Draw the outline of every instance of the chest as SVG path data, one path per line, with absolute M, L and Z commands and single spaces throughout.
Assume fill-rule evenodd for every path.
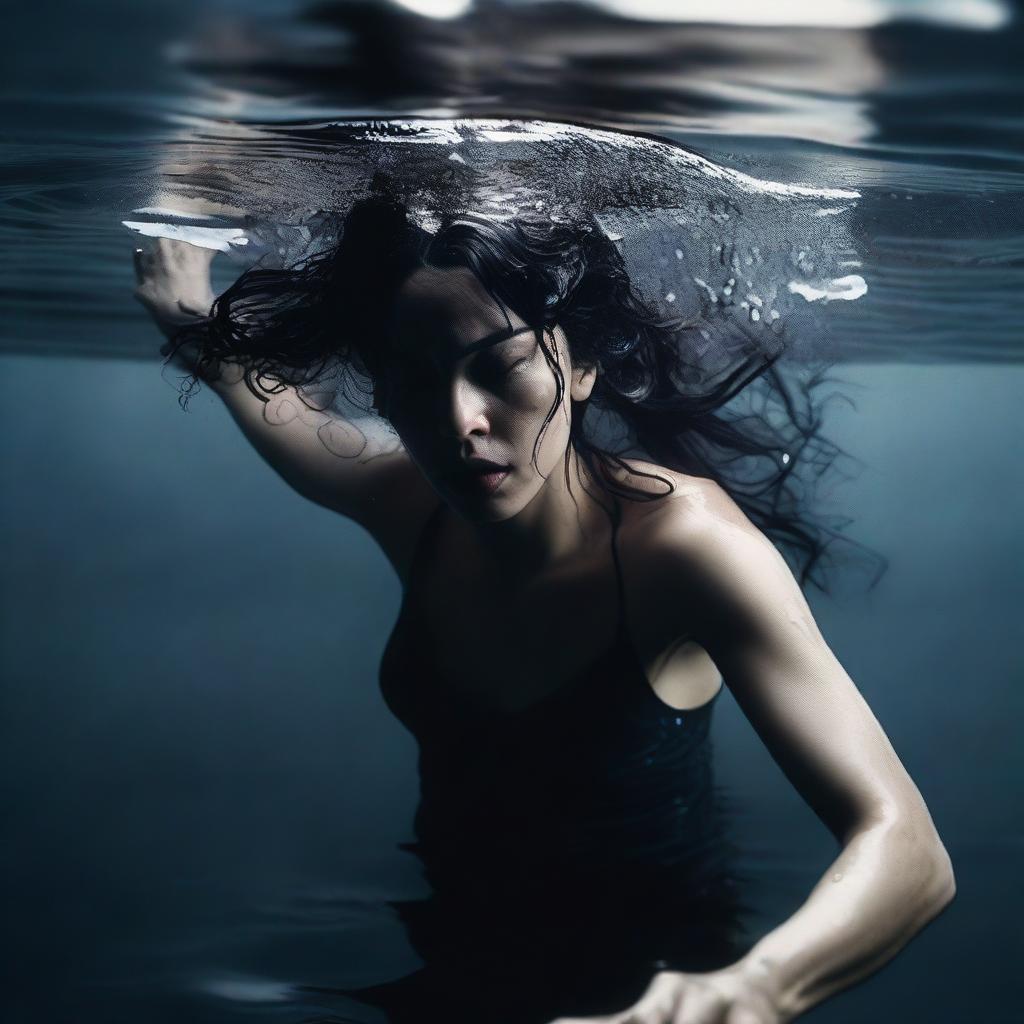
M 668 710 L 691 710 L 707 704 L 721 688 L 720 673 L 700 645 L 657 628 L 658 619 L 645 608 L 644 596 L 624 580 L 622 596 L 611 559 L 578 566 L 516 596 L 485 586 L 458 571 L 426 573 L 409 587 L 382 661 L 382 681 L 386 689 L 442 683 L 447 691 L 479 708 L 500 713 L 520 713 L 566 692 L 597 698 L 610 670 L 616 673 L 624 687 L 642 687 Z
M 615 651 L 620 622 L 615 578 L 601 567 L 582 566 L 517 592 L 484 584 L 459 571 L 426 575 L 407 590 L 399 619 L 388 643 L 388 654 L 398 663 L 418 662 L 423 674 L 478 707 L 504 713 L 517 713 L 536 706 L 576 683 L 583 688 Z

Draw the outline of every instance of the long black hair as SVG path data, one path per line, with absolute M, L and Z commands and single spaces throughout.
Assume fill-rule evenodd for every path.
M 305 387 L 341 366 L 350 402 L 376 394 L 376 411 L 386 417 L 387 378 L 381 326 L 401 284 L 420 266 L 469 268 L 494 300 L 515 311 L 535 332 L 557 382 L 556 397 L 536 444 L 561 403 L 565 382 L 550 343 L 555 324 L 565 332 L 573 365 L 597 366 L 599 375 L 588 401 L 574 404 L 569 444 L 606 491 L 636 500 L 651 500 L 673 491 L 672 480 L 654 473 L 667 489 L 655 494 L 612 480 L 607 470 L 616 464 L 638 474 L 622 460 L 627 453 L 680 472 L 715 480 L 788 558 L 801 585 L 828 589 L 824 569 L 836 542 L 862 547 L 840 533 L 848 521 L 829 524 L 812 512 L 813 487 L 843 452 L 820 434 L 824 402 L 815 397 L 829 380 L 824 368 L 785 371 L 779 361 L 783 348 L 748 351 L 702 379 L 700 360 L 694 356 L 702 319 L 665 318 L 638 295 L 620 252 L 594 218 L 575 223 L 525 218 L 501 220 L 470 213 L 445 216 L 434 231 L 418 226 L 402 203 L 384 192 L 355 204 L 344 219 L 336 243 L 286 269 L 250 268 L 216 300 L 208 317 L 181 330 L 172 340 L 171 351 L 192 342 L 194 373 L 183 385 L 183 405 L 199 380 L 215 378 L 222 361 L 243 366 L 246 386 L 265 401 L 283 385 Z M 614 445 L 606 436 L 610 424 L 620 437 Z

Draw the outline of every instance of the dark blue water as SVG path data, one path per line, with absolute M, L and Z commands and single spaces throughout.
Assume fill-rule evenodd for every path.
M 400 598 L 388 565 L 359 528 L 298 498 L 260 462 L 214 399 L 202 394 L 183 415 L 156 359 L 157 336 L 131 298 L 133 236 L 120 224 L 174 178 L 176 161 L 252 157 L 252 132 L 355 116 L 536 116 L 660 134 L 762 180 L 859 191 L 852 229 L 868 291 L 856 301 L 828 303 L 828 326 L 857 407 L 832 406 L 827 432 L 864 463 L 861 474 L 831 495 L 861 539 L 891 559 L 878 588 L 811 600 L 825 636 L 872 706 L 927 801 L 957 869 L 957 900 L 881 973 L 807 1014 L 808 1021 L 1016 1020 L 1021 855 L 1020 658 L 1014 632 L 1022 612 L 1020 427 L 1024 124 L 1020 23 L 1001 5 L 870 5 L 917 16 L 857 25 L 668 24 L 540 5 L 482 4 L 459 20 L 423 20 L 380 5 L 324 5 L 300 20 L 300 3 L 105 3 L 89 7 L 57 3 L 19 12 L 4 50 L 4 167 L 0 199 L 3 401 L 2 767 L 5 964 L 5 1022 L 298 1020 L 314 1011 L 295 986 L 368 984 L 405 973 L 417 960 L 383 901 L 424 892 L 415 862 L 395 845 L 409 837 L 416 783 L 412 740 L 387 713 L 376 688 L 376 666 Z M 832 839 L 790 788 L 727 693 L 716 707 L 717 772 L 737 805 L 736 827 L 757 910 L 751 941 L 795 909 L 836 853 Z M 296 154 L 296 138 L 286 132 L 260 157 L 271 164 Z M 225 283 L 243 264 L 231 254 L 218 258 Z

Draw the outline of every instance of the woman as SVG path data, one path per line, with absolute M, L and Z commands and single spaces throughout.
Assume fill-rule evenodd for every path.
M 782 428 L 725 416 L 720 408 L 758 378 L 775 372 L 772 358 L 751 356 L 703 392 L 685 388 L 688 324 L 661 320 L 636 296 L 616 249 L 594 223 L 575 225 L 448 216 L 434 233 L 416 227 L 398 201 L 376 196 L 351 210 L 337 246 L 287 271 L 251 270 L 213 303 L 207 253 L 162 240 L 152 256 L 137 254 L 138 295 L 172 340 L 163 352 L 215 389 L 261 455 L 301 494 L 362 524 L 382 548 L 404 585 L 403 608 L 381 664 L 381 684 L 388 704 L 419 741 L 422 796 L 414 843 L 435 892 L 429 900 L 397 905 L 426 964 L 414 976 L 357 993 L 403 1020 L 542 1022 L 556 1016 L 612 1013 L 613 1021 L 748 1024 L 787 1021 L 879 967 L 944 907 L 955 893 L 952 868 L 921 797 L 860 694 L 824 641 L 778 545 L 793 555 L 806 583 L 825 551 L 824 533 L 799 514 L 793 470 L 802 453 L 780 455 Z M 723 678 L 777 761 L 843 847 L 799 911 L 744 952 L 740 945 L 735 877 L 710 774 L 708 723 Z M 316 398 L 337 381 L 369 382 L 374 409 L 398 437 L 364 431 Z M 587 412 L 607 413 L 648 459 L 615 457 Z M 773 459 L 768 477 L 741 468 L 757 457 Z M 814 451 L 814 423 L 802 439 Z

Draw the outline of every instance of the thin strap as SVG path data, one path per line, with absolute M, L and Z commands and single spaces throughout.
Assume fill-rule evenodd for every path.
M 614 511 L 609 513 L 612 523 L 611 547 L 616 578 L 618 609 L 618 618 L 617 629 L 619 634 L 628 640 L 628 631 L 626 617 L 625 589 L 621 561 L 618 548 L 618 531 L 621 524 L 622 516 L 620 503 L 616 500 Z

